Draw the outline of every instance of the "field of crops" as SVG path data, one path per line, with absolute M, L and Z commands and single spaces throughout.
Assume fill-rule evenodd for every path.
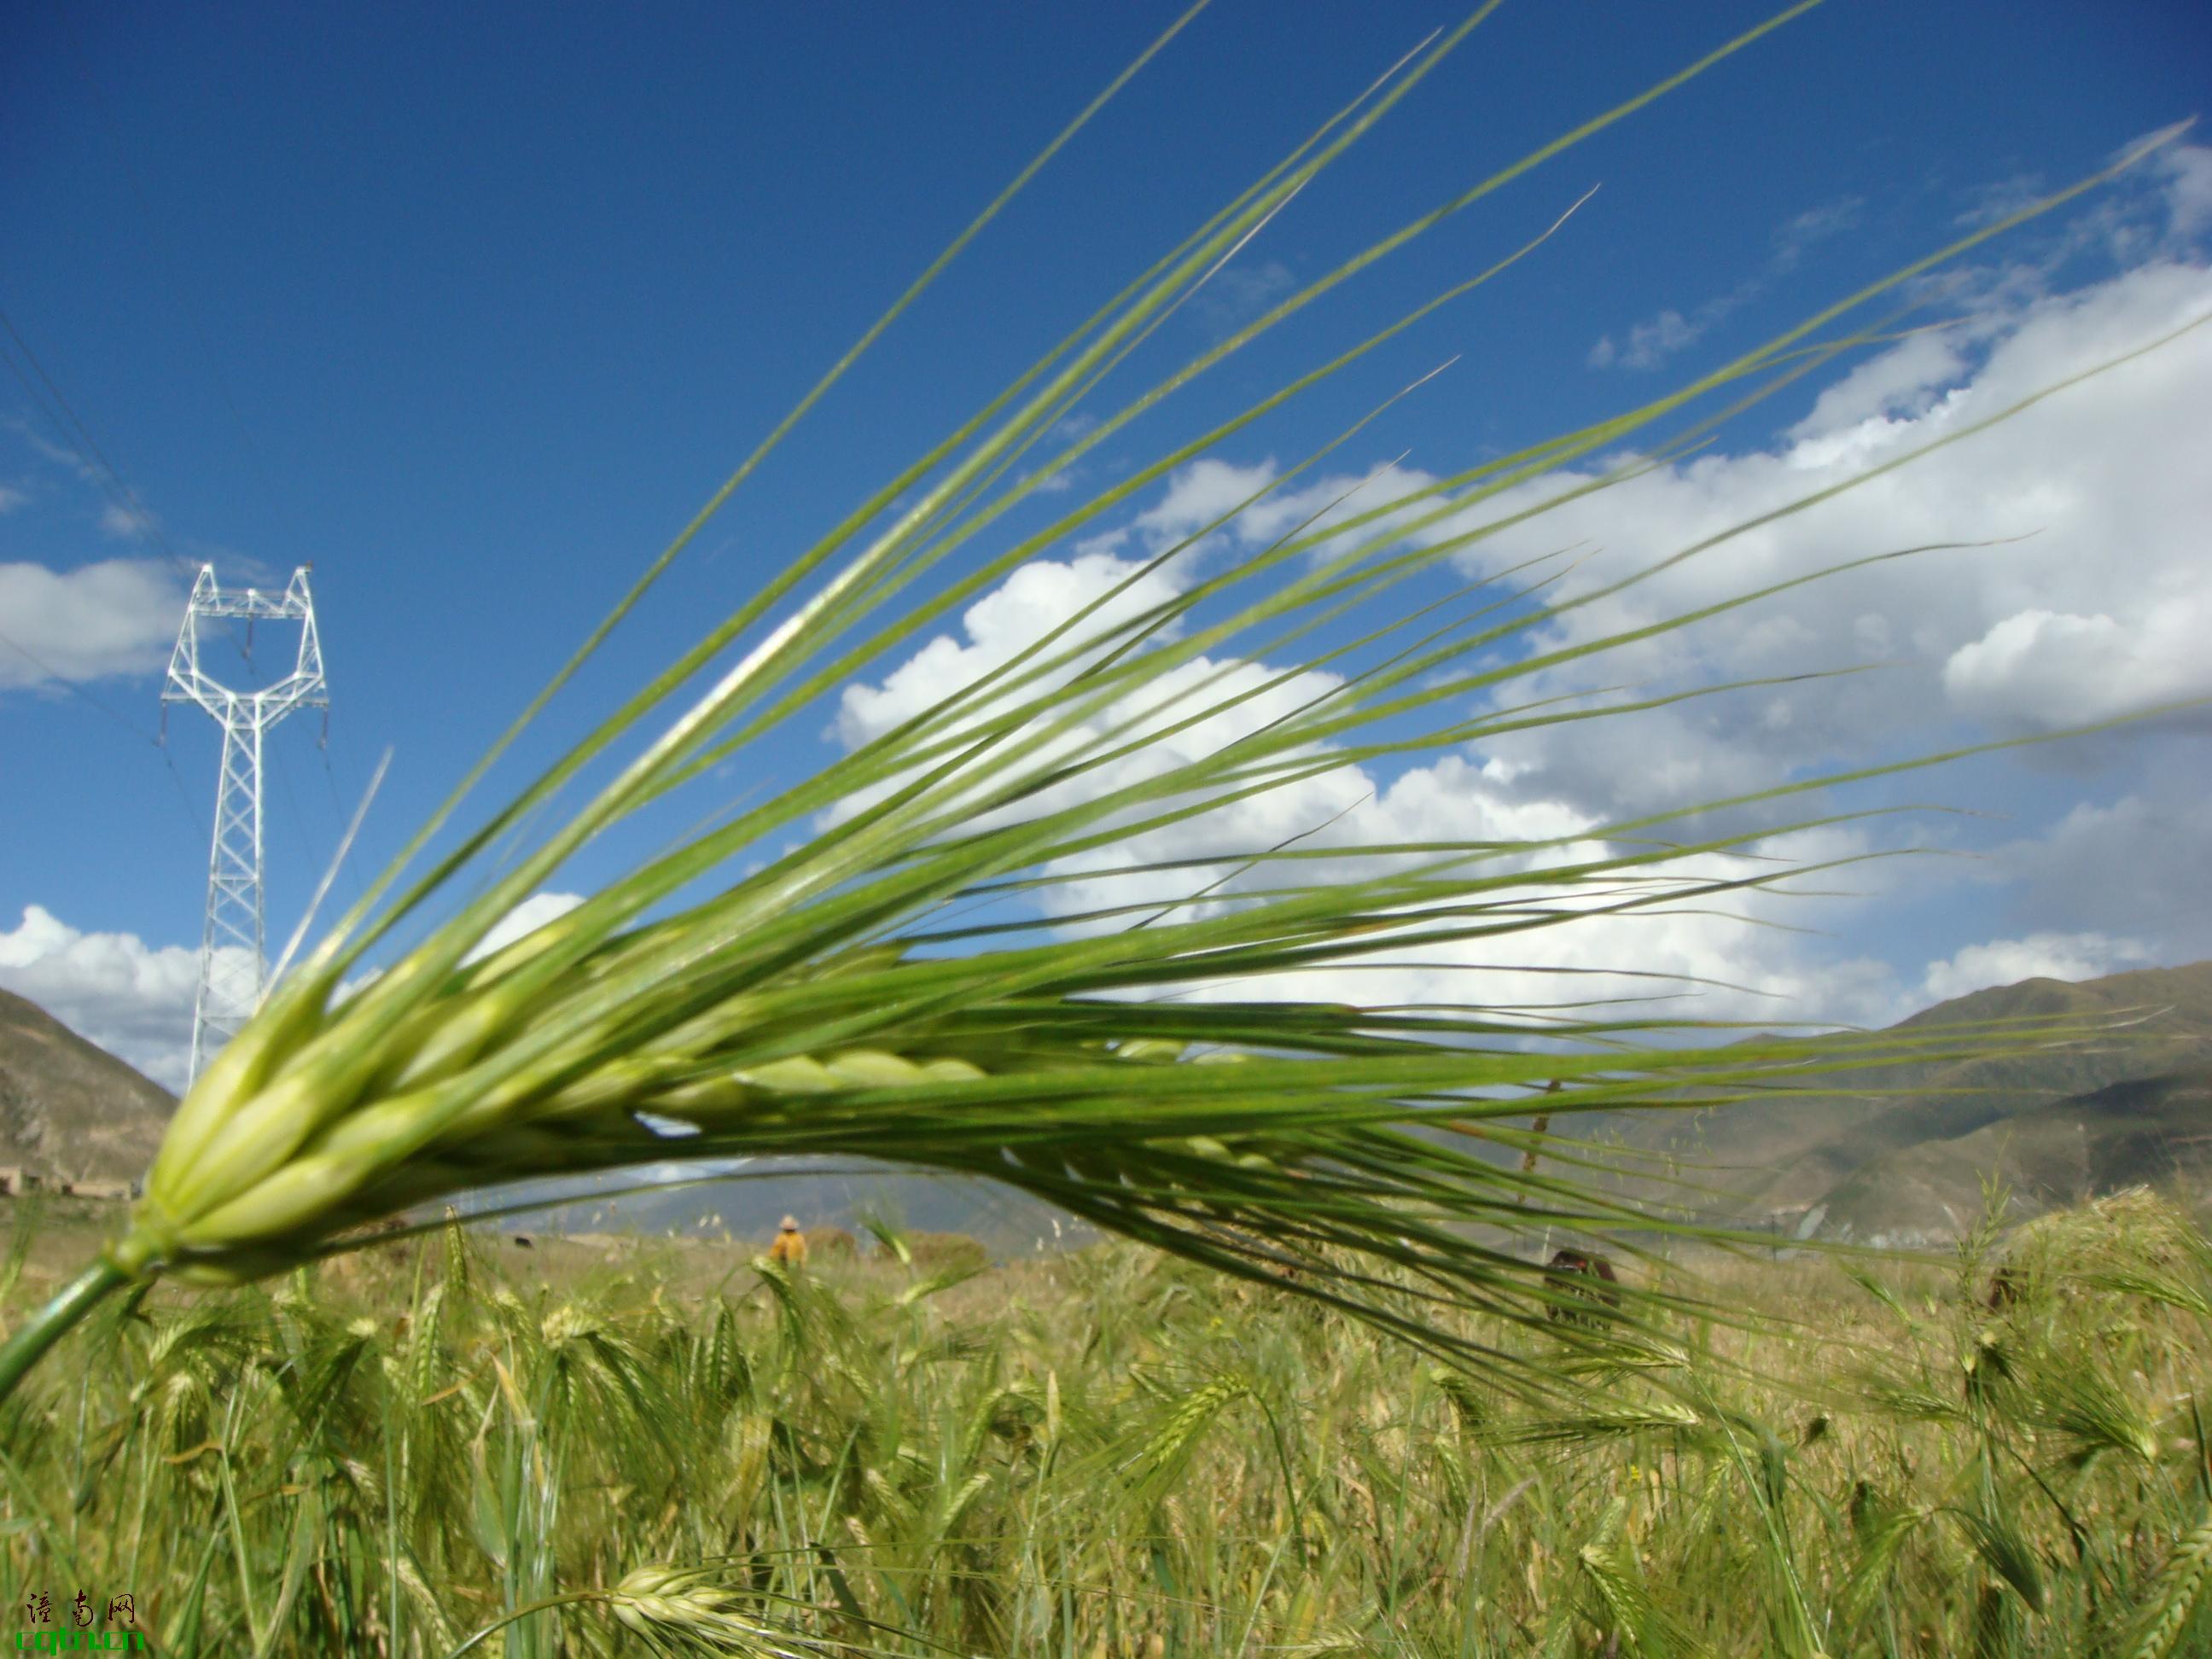
M 891 1653 L 917 1655 L 2062 1654 L 2203 1652 L 2212 1540 L 2200 1399 L 2212 1369 L 2212 1249 L 2175 1211 L 2140 1194 L 2061 1218 L 2015 1243 L 1996 1310 L 1985 1255 L 1948 1264 L 1759 1259 L 1625 1270 L 1632 1281 L 1710 1297 L 1729 1316 L 1657 1312 L 1644 1333 L 1606 1335 L 1571 1322 L 1488 1335 L 1560 1390 L 1542 1404 L 1456 1373 L 1286 1291 L 1226 1283 L 1127 1245 L 985 1269 L 955 1249 L 869 1250 L 786 1273 L 740 1249 L 530 1249 L 450 1228 L 246 1290 L 104 1308 L 12 1401 L 2 1420 L 7 1575 L 25 1648 L 136 1629 L 154 1651 L 187 1654 Z M 43 1243 L 22 1231 L 7 1271 L 10 1322 L 29 1302 Z

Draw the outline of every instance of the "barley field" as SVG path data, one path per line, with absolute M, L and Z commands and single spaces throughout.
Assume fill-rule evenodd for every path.
M 1575 1318 L 1478 1331 L 1508 1368 L 1473 1378 L 1282 1288 L 1237 1283 L 1122 1243 L 996 1267 L 951 1240 L 819 1241 L 809 1265 L 788 1273 L 745 1246 L 504 1239 L 452 1224 L 242 1290 L 191 1297 L 161 1288 L 88 1321 L 0 1417 L 7 1566 L 25 1648 L 68 1638 L 124 1626 L 101 1614 L 123 1594 L 150 1650 L 181 1654 L 843 1654 L 1067 1656 L 2205 1653 L 2212 1537 L 2202 1400 L 2212 1364 L 2212 1244 L 2178 1209 L 2140 1192 L 1962 1249 L 1955 1261 L 1808 1256 L 1623 1264 L 1623 1279 L 1682 1304 L 1628 1298 L 1636 1328 Z M 26 1211 L 5 1270 L 10 1322 L 29 1304 L 53 1231 Z

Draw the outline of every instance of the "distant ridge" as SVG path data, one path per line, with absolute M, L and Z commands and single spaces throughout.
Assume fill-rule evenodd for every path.
M 1875 1243 L 1911 1241 L 1916 1236 L 1951 1234 L 1972 1223 L 1981 1207 L 1982 1183 L 1993 1181 L 2008 1192 L 2008 1220 L 2080 1204 L 2130 1186 L 2196 1182 L 2212 1173 L 2212 1066 L 2165 1076 L 2126 1080 L 2008 1116 L 1959 1138 L 1926 1141 L 1877 1156 L 1849 1176 L 1828 1195 L 1818 1230 L 1824 1235 Z M 1930 1226 L 1940 1212 L 1945 1224 Z
M 149 1165 L 176 1101 L 173 1094 L 130 1066 L 77 1035 L 34 1004 L 12 993 L 0 990 L 0 1164 L 53 1180 L 128 1183 L 139 1178 Z
M 1820 1093 L 1667 1115 L 1617 1114 L 1604 1127 L 1621 1144 L 1680 1158 L 1685 1178 L 1713 1190 L 1712 1211 L 1778 1230 L 1903 1244 L 1954 1237 L 1980 1212 L 1984 1174 L 2014 1186 L 2014 1218 L 2125 1187 L 2212 1173 L 2212 1109 L 2190 1091 L 2212 1073 L 2212 961 L 2179 968 L 2133 970 L 2080 983 L 2039 978 L 1972 993 L 1916 1013 L 1891 1030 L 1923 1031 L 1951 1024 L 2023 1018 L 2118 1019 L 2136 1010 L 2140 1021 L 2094 1042 L 1972 1060 L 1929 1062 L 1816 1075 Z M 2056 1123 L 2071 1138 L 2061 1159 Z

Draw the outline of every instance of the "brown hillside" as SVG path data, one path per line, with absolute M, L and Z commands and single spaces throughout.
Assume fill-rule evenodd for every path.
M 1817 1079 L 1820 1093 L 1697 1111 L 1677 1117 L 1614 1120 L 1616 1133 L 1630 1145 L 1670 1152 L 1694 1167 L 1684 1173 L 1712 1194 L 1713 1207 L 1742 1218 L 1788 1221 L 1837 1196 L 1860 1171 L 1878 1169 L 1894 1180 L 1913 1169 L 1920 1149 L 1964 1144 L 1972 1151 L 1991 1143 L 1968 1137 L 2046 1107 L 2130 1080 L 2212 1067 L 2212 962 L 2179 968 L 2137 970 L 2075 984 L 2041 978 L 1974 993 L 1912 1015 L 1894 1029 L 1923 1031 L 1951 1024 L 2014 1019 L 2110 1019 L 2125 1024 L 2093 1042 L 1977 1059 L 1828 1073 Z M 1896 1225 L 1895 1206 L 1883 1206 L 1882 1221 Z M 1940 1228 L 1945 1218 L 1938 1210 L 1924 1224 Z M 1903 1178 L 1899 1194 L 1924 1183 Z M 1938 1182 L 1955 1200 L 1954 1182 Z
M 51 1179 L 128 1182 L 141 1176 L 149 1164 L 175 1102 L 172 1094 L 131 1066 L 79 1036 L 27 999 L 0 990 L 0 1164 Z
M 2121 1082 L 2008 1117 L 1960 1138 L 1923 1142 L 1872 1158 L 1826 1195 L 1818 1230 L 1822 1236 L 1877 1243 L 1921 1244 L 1958 1235 L 1972 1225 L 1985 1206 L 1984 1188 L 2003 1191 L 2008 1223 L 2081 1203 L 2130 1187 L 2148 1185 L 2196 1191 L 2212 1171 L 2212 1069 L 2198 1068 L 2174 1074 Z

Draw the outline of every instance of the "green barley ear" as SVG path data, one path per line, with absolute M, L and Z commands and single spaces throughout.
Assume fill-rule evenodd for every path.
M 2130 1638 L 2119 1650 L 2130 1659 L 2166 1659 L 2174 1653 L 2203 1600 L 2208 1582 L 2212 1582 L 2212 1511 L 2206 1511 L 2179 1540 L 2159 1572 L 2128 1633 Z
M 1646 1659 L 1692 1659 L 1711 1651 L 1691 1630 L 1658 1605 L 1632 1546 L 1620 1536 L 1626 1505 L 1616 1498 L 1601 1517 L 1594 1534 L 1577 1552 L 1576 1563 L 1589 1591 L 1599 1626 L 1608 1632 L 1608 1651 L 1630 1653 Z
M 1176 1484 L 1200 1440 L 1225 1410 L 1240 1401 L 1255 1397 L 1251 1380 L 1239 1374 L 1223 1371 L 1187 1392 L 1179 1385 L 1170 1397 L 1170 1402 L 1121 1468 L 1121 1475 L 1148 1504 L 1156 1502 Z
M 1932 1511 L 1911 1507 L 1868 1507 L 1863 1514 L 1855 1514 L 1859 1535 L 1858 1550 L 1837 1600 L 1845 1631 L 1853 1631 L 1872 1612 L 1877 1601 L 1888 1591 L 1899 1559 Z
M 2041 1613 L 2046 1603 L 2046 1592 L 2041 1566 L 2031 1544 L 2011 1517 L 1994 1509 L 1984 1513 L 1954 1508 L 1949 1511 L 1985 1565 L 2032 1612 Z
M 1553 1297 L 1529 1241 L 1668 1225 L 1615 1192 L 1569 1135 L 1516 1127 L 1540 1091 L 1550 1127 L 1583 1115 L 1788 1094 L 1811 1060 L 1865 1068 L 2052 1041 L 2054 1028 L 2014 1025 L 1681 1048 L 1685 1021 L 1565 1009 L 1544 1020 L 1467 1000 L 1415 1009 L 1266 997 L 1288 976 L 1423 960 L 1480 961 L 1520 935 L 1603 915 L 1662 915 L 1806 872 L 1711 867 L 1759 840 L 1849 817 L 1812 808 L 1735 835 L 1681 829 L 1698 814 L 1789 801 L 1901 767 L 1796 777 L 1728 799 L 1528 842 L 1374 842 L 1334 819 L 1328 846 L 1231 832 L 1239 811 L 1344 769 L 1433 760 L 1513 732 L 1654 708 L 1730 686 L 1569 711 L 1516 684 L 1918 549 L 1887 550 L 1571 647 L 1550 625 L 1655 574 L 1906 464 L 1911 455 L 1674 552 L 1654 568 L 1562 599 L 1548 560 L 1441 600 L 1415 602 L 1405 586 L 1529 511 L 1499 497 L 1638 441 L 1664 461 L 1758 398 L 1884 335 L 1845 332 L 1845 319 L 1940 262 L 2087 189 L 2095 179 L 1974 231 L 1664 396 L 1386 500 L 1358 491 L 1225 563 L 1212 535 L 1351 441 L 1375 411 L 1003 661 L 775 796 L 715 815 L 520 941 L 483 956 L 485 937 L 592 842 L 769 742 L 1038 558 L 1079 543 L 1156 484 L 1566 234 L 1577 199 L 1540 234 L 1195 437 L 1123 470 L 1086 499 L 1073 469 L 1169 397 L 1395 252 L 1787 23 L 1806 0 L 1436 204 L 1148 387 L 1104 389 L 1218 270 L 1444 63 L 1496 6 L 1489 0 L 1386 74 L 684 649 L 562 758 L 441 853 L 428 850 L 488 768 L 851 362 L 1001 207 L 995 200 L 732 476 L 181 1102 L 124 1235 L 0 1349 L 0 1395 L 96 1302 L 125 1283 L 234 1283 L 287 1271 L 368 1224 L 480 1188 L 697 1158 L 862 1156 L 1009 1183 L 1109 1231 L 1355 1315 L 1455 1365 L 1499 1372 L 1522 1363 L 1469 1335 L 1468 1310 L 1539 1326 Z M 1160 857 L 1152 839 L 1192 830 L 1227 843 L 1192 859 Z M 1929 450 L 1981 431 L 2057 388 L 1951 426 Z M 1547 506 L 1608 486 L 1632 467 L 1558 482 Z M 1036 453 L 1079 409 L 1096 421 L 1075 442 Z M 1633 1328 L 1650 1298 L 1624 1286 L 1617 1324 Z M 1098 106 L 1094 102 L 1009 189 L 1019 189 Z
M 848 1613 L 849 1621 L 865 1627 L 869 1640 L 850 1641 L 819 1635 L 804 1627 L 814 1621 L 815 1609 L 776 1595 L 735 1590 L 719 1583 L 713 1568 L 683 1568 L 655 1564 L 635 1567 L 611 1589 L 567 1599 L 602 1601 L 629 1639 L 657 1656 L 721 1655 L 738 1659 L 823 1659 L 893 1651 L 875 1637 L 921 1638 Z
M 2159 1458 L 2159 1443 L 2155 1427 L 2138 1400 L 2086 1353 L 2055 1355 L 2038 1376 L 2024 1414 L 2037 1428 L 2052 1431 L 2073 1443 L 2066 1460 L 2072 1468 L 2083 1468 L 2108 1451 L 2152 1467 Z
M 830 1659 L 834 1656 L 889 1651 L 872 1644 L 858 1644 L 812 1634 L 802 1628 L 812 1610 L 773 1595 L 735 1591 L 719 1583 L 714 1569 L 652 1564 L 635 1568 L 611 1589 L 575 1591 L 550 1596 L 505 1614 L 450 1650 L 447 1659 L 502 1650 L 507 1629 L 535 1614 L 563 1606 L 597 1605 L 621 1628 L 620 1651 L 640 1650 L 663 1659 L 684 1659 L 687 1656 L 726 1656 L 728 1659 Z M 892 1637 L 905 1633 L 871 1624 L 871 1629 Z
M 1479 1445 L 1492 1416 L 1492 1407 L 1462 1372 L 1440 1364 L 1429 1369 L 1429 1380 L 1445 1395 L 1462 1434 L 1471 1442 Z

